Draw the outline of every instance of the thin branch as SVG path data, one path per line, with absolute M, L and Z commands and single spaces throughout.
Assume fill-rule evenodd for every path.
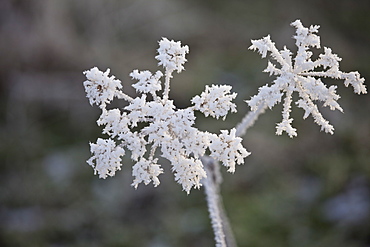
M 205 155 L 202 159 L 207 175 L 203 182 L 205 190 L 206 198 L 210 217 L 213 229 L 215 235 L 216 247 L 237 247 L 235 239 L 230 223 L 223 206 L 222 197 L 220 193 L 220 185 L 222 181 L 219 164 L 215 160 Z
M 115 96 L 119 99 L 123 99 L 128 102 L 129 102 L 129 103 L 133 101 L 133 98 L 126 94 L 122 92 L 117 90 L 115 93 Z
M 263 114 L 267 108 L 267 105 L 265 104 L 260 104 L 257 110 L 248 112 L 244 117 L 240 123 L 236 125 L 236 136 L 242 136 L 246 134 L 247 129 L 254 125 L 255 121 L 258 119 L 259 115 Z
M 164 87 L 163 96 L 164 101 L 167 101 L 168 97 L 169 99 L 170 83 L 170 78 L 172 78 L 172 74 L 173 70 L 170 70 L 166 68 L 165 75 L 165 83 Z

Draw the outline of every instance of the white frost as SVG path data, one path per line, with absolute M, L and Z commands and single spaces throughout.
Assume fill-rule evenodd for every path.
M 336 92 L 337 87 L 333 85 L 328 87 L 320 79 L 328 77 L 335 79 L 344 79 L 345 86 L 352 85 L 356 94 L 366 94 L 366 88 L 364 84 L 364 80 L 358 72 L 354 72 L 346 73 L 339 70 L 339 63 L 341 60 L 330 48 L 324 47 L 324 53 L 320 55 L 316 60 L 311 60 L 313 54 L 308 48 L 313 47 L 320 48 L 320 38 L 317 34 L 320 26 L 316 25 L 305 28 L 299 19 L 290 24 L 296 28 L 295 43 L 298 49 L 296 56 L 292 58 L 292 52 L 285 47 L 280 51 L 276 48 L 269 35 L 259 40 L 252 40 L 252 44 L 249 49 L 256 50 L 265 58 L 269 52 L 276 64 L 269 61 L 267 68 L 263 71 L 277 77 L 270 86 L 266 85 L 259 88 L 258 94 L 246 101 L 249 105 L 252 111 L 265 107 L 271 108 L 276 104 L 281 102 L 282 98 L 285 96 L 283 107 L 283 117 L 282 122 L 278 123 L 276 129 L 276 134 L 281 135 L 284 131 L 291 137 L 297 136 L 296 129 L 291 126 L 293 120 L 290 116 L 293 92 L 297 92 L 300 99 L 296 101 L 296 105 L 304 110 L 304 119 L 310 115 L 314 118 L 314 122 L 320 126 L 324 132 L 334 134 L 334 127 L 325 119 L 319 111 L 315 101 L 322 101 L 324 107 L 328 106 L 332 110 L 336 109 L 342 112 L 343 110 L 337 102 L 340 97 Z M 279 69 L 276 65 L 281 65 Z M 322 68 L 321 72 L 318 68 Z

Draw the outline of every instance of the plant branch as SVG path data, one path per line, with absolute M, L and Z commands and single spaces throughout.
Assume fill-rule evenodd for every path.
M 246 134 L 247 129 L 254 125 L 255 121 L 258 119 L 259 115 L 263 114 L 267 108 L 267 105 L 265 104 L 260 104 L 256 111 L 250 111 L 247 113 L 239 124 L 237 124 L 236 129 L 236 136 L 242 136 Z
M 222 177 L 220 172 L 219 165 L 215 160 L 207 156 L 201 157 L 208 177 L 204 178 L 203 185 L 204 185 L 208 209 L 213 229 L 215 235 L 216 247 L 237 247 L 234 235 L 228 218 L 225 211 L 222 200 L 222 197 L 220 193 L 220 185 L 222 181 Z

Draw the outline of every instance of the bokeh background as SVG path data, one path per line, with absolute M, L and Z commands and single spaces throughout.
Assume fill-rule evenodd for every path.
M 288 25 L 299 17 L 305 26 L 320 24 L 321 46 L 328 46 L 343 59 L 341 69 L 346 72 L 357 70 L 370 81 L 370 1 L 364 0 L 257 1 L 181 0 L 63 0 L 1 0 L 0 5 L 0 246 L 55 247 L 105 246 L 110 247 L 137 246 L 152 247 L 213 246 L 214 242 L 203 191 L 194 189 L 189 196 L 174 181 L 168 163 L 163 162 L 166 173 L 161 176 L 161 185 L 156 188 L 142 185 L 135 191 L 131 186 L 131 160 L 125 157 L 123 169 L 115 177 L 103 180 L 93 175 L 93 170 L 85 162 L 90 156 L 88 143 L 102 137 L 100 128 L 95 123 L 100 111 L 89 105 L 82 84 L 84 80 L 83 71 L 97 65 L 102 71 L 109 67 L 112 73 L 122 81 L 126 92 L 135 96 L 128 74 L 134 69 L 157 70 L 157 62 L 154 58 L 160 37 L 179 40 L 191 47 L 186 70 L 172 79 L 171 96 L 179 108 L 187 107 L 191 98 L 202 91 L 206 84 L 231 84 L 237 95 L 238 114 L 229 115 L 226 121 L 207 119 L 199 115 L 196 124 L 200 129 L 216 132 L 221 128 L 232 129 L 248 110 L 244 100 L 257 93 L 258 88 L 274 79 L 261 72 L 268 63 L 256 53 L 247 50 L 251 39 L 258 39 L 269 34 L 280 50 L 284 45 L 294 50 L 294 29 Z M 294 139 L 275 135 L 275 124 L 281 120 L 281 106 L 276 106 L 273 111 L 267 111 L 244 137 L 244 146 L 253 153 L 234 174 L 223 173 L 222 195 L 239 246 L 263 247 L 312 246 L 361 247 L 370 246 L 370 103 L 368 95 L 357 96 L 339 80 L 338 91 L 344 114 L 323 109 L 324 116 L 336 127 L 334 136 L 320 132 L 312 119 L 302 120 L 303 110 L 293 108 L 298 137 Z

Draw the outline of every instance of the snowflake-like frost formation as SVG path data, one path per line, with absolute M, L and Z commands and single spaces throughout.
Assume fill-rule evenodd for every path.
M 248 49 L 257 50 L 264 59 L 270 51 L 271 57 L 281 66 L 277 69 L 276 65 L 269 61 L 267 68 L 263 71 L 277 77 L 271 86 L 267 85 L 260 87 L 258 94 L 247 101 L 252 111 L 256 110 L 262 105 L 271 109 L 274 105 L 280 102 L 285 94 L 282 114 L 283 118 L 282 122 L 277 124 L 276 130 L 276 134 L 281 135 L 284 130 L 291 138 L 297 135 L 296 129 L 291 126 L 293 120 L 290 116 L 293 92 L 297 92 L 300 98 L 295 104 L 305 110 L 304 119 L 311 115 L 316 123 L 327 133 L 333 134 L 334 128 L 322 115 L 314 101 L 324 101 L 323 107 L 328 106 L 332 110 L 336 110 L 343 111 L 337 101 L 340 97 L 336 92 L 337 86 L 333 85 L 328 87 L 321 81 L 320 77 L 328 77 L 336 79 L 343 79 L 345 86 L 352 85 L 355 93 L 360 94 L 367 94 L 364 80 L 357 71 L 346 73 L 339 70 L 339 63 L 341 60 L 330 48 L 324 47 L 324 52 L 314 62 L 311 58 L 313 54 L 308 48 L 313 47 L 320 48 L 320 37 L 315 33 L 318 33 L 319 26 L 317 25 L 307 28 L 303 26 L 300 20 L 296 20 L 290 25 L 296 28 L 295 43 L 298 48 L 296 56 L 292 60 L 292 54 L 290 50 L 285 47 L 280 51 L 276 48 L 269 35 L 259 40 L 252 40 L 252 44 Z M 317 70 L 321 67 L 322 71 Z
M 220 85 L 222 86 L 212 85 L 210 88 L 207 84 L 205 90 L 200 96 L 196 96 L 190 101 L 195 105 L 195 109 L 201 111 L 206 117 L 209 115 L 218 119 L 220 116 L 223 117 L 223 121 L 226 117 L 227 113 L 231 110 L 231 112 L 236 112 L 236 105 L 230 101 L 236 97 L 237 93 L 230 94 L 231 88 L 233 87 L 226 85 Z
M 159 61 L 158 66 L 162 65 L 167 70 L 171 71 L 175 70 L 179 73 L 184 69 L 183 65 L 187 60 L 185 57 L 186 54 L 189 53 L 189 49 L 187 45 L 183 46 L 181 46 L 181 42 L 179 41 L 175 42 L 174 40 L 170 41 L 166 38 L 162 38 L 162 39 L 163 40 L 159 41 L 160 48 L 159 46 L 158 53 L 159 53 L 155 58 Z
M 121 82 L 113 76 L 109 77 L 110 69 L 108 69 L 104 72 L 97 70 L 99 69 L 95 67 L 90 70 L 84 72 L 87 79 L 84 83 L 85 90 L 88 98 L 91 105 L 95 104 L 100 106 L 100 108 L 103 108 L 112 101 L 114 97 L 117 90 L 122 88 Z
M 165 67 L 165 72 L 158 71 L 153 74 L 151 72 L 134 70 L 130 75 L 137 83 L 132 85 L 141 96 L 132 98 L 121 91 L 122 87 L 120 81 L 108 76 L 109 69 L 104 73 L 95 68 L 84 72 L 87 78 L 84 83 L 86 92 L 90 102 L 98 105 L 103 110 L 96 124 L 104 126 L 102 133 L 110 137 L 106 140 L 99 138 L 96 144 L 90 144 L 93 156 L 87 161 L 102 178 L 113 175 L 121 166 L 121 156 L 125 155 L 125 148 L 131 152 L 131 159 L 135 162 L 132 173 L 134 180 L 132 184 L 135 188 L 141 183 L 148 184 L 152 181 L 155 187 L 160 184 L 158 176 L 164 172 L 157 162 L 156 153 L 160 150 L 160 155 L 170 161 L 176 180 L 188 194 L 193 187 L 200 188 L 202 179 L 207 175 L 200 158 L 209 150 L 210 156 L 219 161 L 228 168 L 228 172 L 235 172 L 235 164 L 242 164 L 245 158 L 250 154 L 241 144 L 242 139 L 235 136 L 235 128 L 230 131 L 222 130 L 219 135 L 199 130 L 194 127 L 195 119 L 194 111 L 198 110 L 206 116 L 210 115 L 215 118 L 225 117 L 229 111 L 236 112 L 236 107 L 232 100 L 236 97 L 236 93 L 230 93 L 231 86 L 207 86 L 201 96 L 195 96 L 192 100 L 193 105 L 185 109 L 177 109 L 172 100 L 168 99 L 169 94 L 170 80 L 173 71 L 181 72 L 186 61 L 185 55 L 188 51 L 188 47 L 180 43 L 163 38 L 159 43 L 158 55 L 156 57 L 159 61 L 158 65 Z M 126 100 L 129 104 L 122 109 L 107 109 L 106 107 L 115 97 Z M 165 81 L 162 94 L 162 84 L 160 80 L 164 74 Z
M 95 174 L 98 173 L 99 177 L 104 179 L 108 176 L 114 176 L 116 171 L 121 169 L 121 158 L 125 153 L 124 149 L 116 145 L 116 143 L 111 139 L 103 140 L 105 139 L 98 138 L 97 143 L 90 143 L 91 152 L 93 153 L 93 156 L 86 162 L 94 168 Z

